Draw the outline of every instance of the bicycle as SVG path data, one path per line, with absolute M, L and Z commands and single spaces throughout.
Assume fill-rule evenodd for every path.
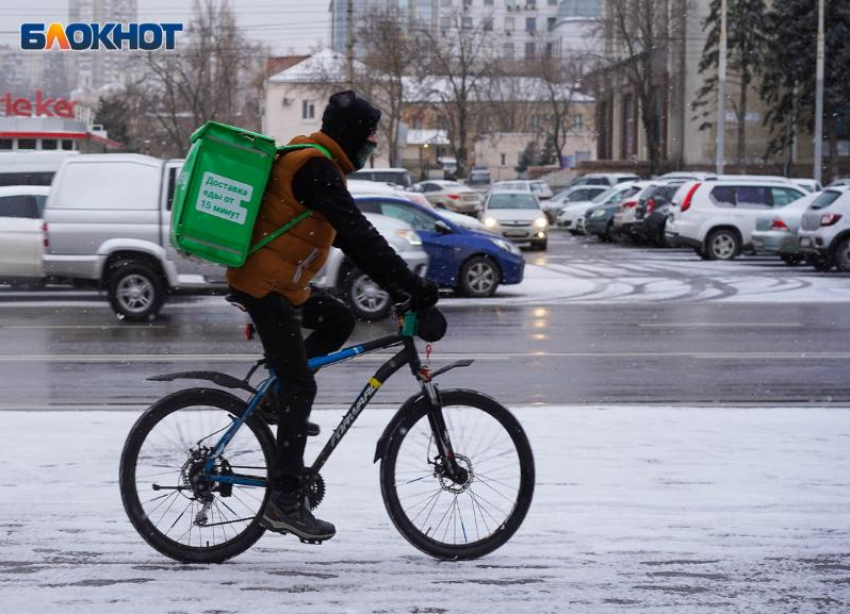
M 407 364 L 421 388 L 394 413 L 377 443 L 374 462 L 380 461 L 380 484 L 385 507 L 396 529 L 416 548 L 438 559 L 467 560 L 484 556 L 506 543 L 520 527 L 531 504 L 535 481 L 534 456 L 521 425 L 507 409 L 489 396 L 467 389 L 440 390 L 434 379 L 450 370 L 471 365 L 474 360 L 459 360 L 432 372 L 420 359 L 414 336 L 436 342 L 445 332 L 445 319 L 435 308 L 419 314 L 397 305 L 398 332 L 309 360 L 314 371 L 377 350 L 402 347 L 376 371 L 356 398 L 303 478 L 312 509 L 320 504 L 326 491 L 320 470 L 379 388 L 396 372 Z M 218 387 L 191 388 L 170 394 L 149 407 L 132 427 L 122 453 L 119 480 L 123 504 L 133 526 L 148 544 L 167 557 L 185 563 L 220 563 L 249 549 L 265 532 L 259 521 L 269 495 L 266 469 L 274 459 L 275 439 L 259 408 L 271 399 L 278 385 L 273 371 L 254 388 L 249 381 L 265 360 L 259 360 L 243 379 L 212 371 L 190 371 L 150 377 L 150 381 L 205 380 L 224 388 L 242 390 L 251 394 L 247 401 Z

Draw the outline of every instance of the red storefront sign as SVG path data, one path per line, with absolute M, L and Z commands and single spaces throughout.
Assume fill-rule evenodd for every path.
M 76 103 L 60 98 L 45 98 L 42 90 L 37 90 L 34 101 L 23 97 L 14 98 L 11 93 L 6 93 L 0 100 L 0 109 L 4 110 L 6 116 L 20 116 L 24 117 L 37 116 L 74 118 L 74 111 Z

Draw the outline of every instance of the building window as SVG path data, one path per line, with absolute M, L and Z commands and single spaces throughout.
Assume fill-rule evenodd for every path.
M 504 22 L 505 26 L 505 30 L 509 32 L 514 30 L 515 26 L 515 20 L 513 16 L 507 16 L 509 17 L 505 17 L 505 21 Z
M 547 18 L 547 31 L 550 32 L 554 31 L 556 25 L 557 19 L 556 17 L 551 17 Z
M 302 120 L 311 120 L 315 119 L 315 101 L 311 100 L 302 100 Z
M 525 28 L 527 32 L 535 32 L 536 30 L 536 18 L 532 17 L 528 17 L 530 18 L 526 18 L 526 28 Z
M 548 58 L 552 58 L 554 55 L 554 43 L 550 42 L 547 42 L 545 48 L 545 57 Z
M 471 30 L 473 27 L 473 21 L 472 17 L 468 16 L 464 16 L 462 19 L 462 29 L 467 30 Z
M 0 139 L 0 150 L 8 150 L 12 149 L 13 145 L 13 143 L 12 139 Z
M 56 150 L 58 147 L 58 143 L 56 139 L 42 139 L 41 144 L 41 149 L 46 150 Z
M 493 30 L 493 19 L 492 17 L 488 17 L 483 19 L 483 30 L 486 32 L 492 32 Z
M 472 6 L 473 2 L 473 0 L 463 0 L 463 8 L 466 9 L 470 8 Z
M 573 129 L 577 130 L 581 130 L 584 126 L 583 121 L 583 116 L 581 115 L 576 115 L 574 116 L 573 117 Z
M 559 0 L 547 0 L 547 5 L 550 6 L 557 6 Z
M 506 155 L 505 153 L 501 153 L 500 156 L 500 164 L 501 166 L 505 166 L 507 162 L 506 161 Z
M 446 31 L 450 29 L 451 25 L 451 21 L 450 17 L 444 15 L 440 19 L 440 26 L 441 30 L 445 32 Z
M 62 142 L 62 149 L 65 150 L 74 150 L 74 145 L 73 140 L 69 139 L 63 139 Z
M 514 52 L 515 54 L 514 45 L 511 41 L 511 43 L 505 43 L 503 46 L 503 54 L 502 54 L 505 59 L 514 59 Z
M 525 45 L 525 57 L 528 59 L 534 59 L 536 52 L 536 46 L 534 42 L 527 42 Z
M 536 0 L 526 0 L 525 3 L 526 8 L 535 9 L 536 9 Z
M 31 149 L 33 150 L 36 149 L 36 139 L 22 139 L 18 138 L 18 149 L 28 150 Z
M 484 0 L 483 4 L 485 5 L 483 6 L 493 6 L 494 4 L 494 0 Z

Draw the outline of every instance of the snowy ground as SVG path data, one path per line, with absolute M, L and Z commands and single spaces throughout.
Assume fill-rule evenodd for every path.
M 8 613 L 94 614 L 124 612 L 230 612 L 514 614 L 648 612 L 683 614 L 818 612 L 840 614 L 850 611 L 850 410 L 837 408 L 771 409 L 619 407 L 516 408 L 529 434 L 537 458 L 538 480 L 534 503 L 523 528 L 507 546 L 479 562 L 439 563 L 414 551 L 390 525 L 380 499 L 376 467 L 370 464 L 375 439 L 390 415 L 387 411 L 366 411 L 325 469 L 330 493 L 319 511 L 337 524 L 339 535 L 321 547 L 305 546 L 288 537 L 267 534 L 253 550 L 222 566 L 185 566 L 172 563 L 147 547 L 129 526 L 121 506 L 116 482 L 119 452 L 135 413 L 3 412 L 0 434 L 0 544 L 0 611 Z M 319 410 L 313 415 L 328 433 L 340 414 Z

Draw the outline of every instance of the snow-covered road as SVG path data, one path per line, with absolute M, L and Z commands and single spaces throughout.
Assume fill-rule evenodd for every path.
M 0 611 L 11 614 L 192 613 L 391 613 L 514 614 L 648 612 L 684 614 L 819 612 L 834 614 L 850 612 L 850 409 L 616 407 L 516 408 L 534 447 L 538 468 L 537 492 L 525 525 L 506 547 L 477 562 L 447 563 L 431 560 L 409 546 L 390 524 L 380 498 L 376 467 L 371 464 L 374 442 L 391 413 L 367 410 L 325 469 L 330 491 L 319 515 L 337 523 L 338 536 L 320 547 L 305 546 L 288 537 L 267 534 L 251 552 L 221 566 L 185 566 L 170 562 L 146 546 L 127 523 L 117 489 L 118 455 L 135 413 L 67 412 L 4 412 L 0 432 Z M 318 411 L 313 415 L 328 433 L 338 419 L 338 412 Z

